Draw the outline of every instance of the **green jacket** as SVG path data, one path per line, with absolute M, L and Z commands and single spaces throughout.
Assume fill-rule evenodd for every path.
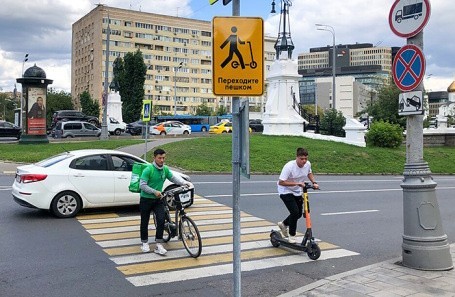
M 161 170 L 152 165 L 144 169 L 140 179 L 146 181 L 148 186 L 153 189 L 162 192 L 164 183 L 166 179 L 172 179 L 172 174 L 168 167 L 165 164 Z M 142 190 L 141 189 L 140 196 L 144 198 L 159 199 L 153 194 L 147 193 Z

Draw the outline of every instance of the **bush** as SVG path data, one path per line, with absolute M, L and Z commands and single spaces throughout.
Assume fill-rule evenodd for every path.
M 392 124 L 381 120 L 376 122 L 375 122 L 370 126 L 370 130 L 366 134 L 366 142 L 368 146 L 386 147 L 391 148 L 395 148 L 399 147 L 402 143 L 403 139 L 403 130 L 399 124 Z

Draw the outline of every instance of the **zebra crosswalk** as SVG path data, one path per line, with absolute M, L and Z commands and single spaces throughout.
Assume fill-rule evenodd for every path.
M 182 243 L 176 237 L 164 245 L 168 252 L 165 257 L 152 253 L 142 253 L 140 247 L 140 236 L 139 232 L 140 216 L 120 216 L 114 213 L 94 215 L 79 215 L 77 219 L 96 242 L 116 265 L 118 270 L 124 274 L 126 279 L 135 286 L 143 286 L 229 274 L 233 272 L 232 262 L 233 256 L 232 208 L 228 207 L 196 195 L 194 205 L 185 210 L 196 223 L 199 229 L 203 244 L 202 255 L 196 259 L 190 258 Z M 305 254 L 292 250 L 272 247 L 270 240 L 270 230 L 277 229 L 275 224 L 241 211 L 241 249 L 242 271 L 249 271 L 304 263 L 312 261 Z M 319 241 L 318 243 L 322 251 L 321 256 L 318 261 L 349 256 L 358 255 L 357 253 L 343 249 L 327 242 Z M 149 238 L 153 245 L 154 226 L 152 221 L 149 227 L 151 231 Z

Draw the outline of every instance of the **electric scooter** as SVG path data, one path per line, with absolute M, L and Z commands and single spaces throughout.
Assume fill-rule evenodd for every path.
M 313 260 L 317 260 L 321 255 L 321 251 L 312 234 L 312 230 L 310 214 L 309 205 L 308 194 L 307 189 L 314 189 L 313 186 L 308 183 L 305 183 L 305 187 L 303 187 L 303 195 L 302 193 L 304 207 L 304 211 L 303 215 L 306 220 L 306 230 L 305 234 L 301 243 L 289 243 L 287 239 L 282 236 L 280 231 L 272 230 L 270 235 L 270 239 L 271 243 L 274 247 L 278 247 L 281 245 L 285 247 L 293 249 L 302 251 L 307 253 L 308 257 Z

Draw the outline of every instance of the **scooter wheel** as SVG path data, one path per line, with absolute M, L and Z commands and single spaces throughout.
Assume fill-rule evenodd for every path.
M 277 247 L 281 246 L 280 245 L 279 241 L 277 240 L 281 237 L 277 232 L 273 231 L 272 231 L 270 235 L 270 239 L 272 246 Z
M 321 251 L 319 247 L 316 243 L 312 243 L 311 246 L 311 252 L 307 252 L 308 257 L 312 260 L 316 260 L 320 257 L 321 253 Z

